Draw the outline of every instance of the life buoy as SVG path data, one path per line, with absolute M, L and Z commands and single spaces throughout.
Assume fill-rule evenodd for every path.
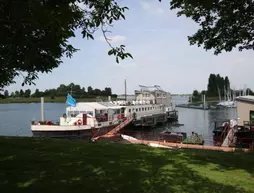
M 80 119 L 78 121 L 78 125 L 82 125 L 80 124 L 82 123 Z

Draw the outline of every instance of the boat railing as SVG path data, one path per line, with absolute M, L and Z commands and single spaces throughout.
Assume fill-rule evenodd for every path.
M 31 124 L 34 125 L 50 125 L 54 126 L 55 124 L 55 126 L 60 125 L 60 122 L 57 120 L 52 120 L 38 121 L 33 121 L 35 120 L 31 121 Z
M 230 130 L 230 123 L 229 122 L 225 122 L 224 128 L 223 131 L 220 136 L 221 138 L 221 144 L 222 144 L 227 135 L 229 130 Z
M 134 101 L 111 101 L 109 102 L 116 105 L 125 106 L 133 106 L 148 105 L 161 105 L 159 104 L 163 105 L 160 103 L 156 103 L 156 101 L 148 100 L 138 100 Z
M 243 121 L 243 125 L 246 126 L 254 126 L 254 121 Z

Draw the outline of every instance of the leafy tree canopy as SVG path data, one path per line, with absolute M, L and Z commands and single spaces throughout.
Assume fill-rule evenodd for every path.
M 94 32 L 98 30 L 102 30 L 103 34 L 111 49 L 107 54 L 116 56 L 116 62 L 127 57 L 132 57 L 131 54 L 125 52 L 125 46 L 113 47 L 107 38 L 106 34 L 114 22 L 125 18 L 123 13 L 129 8 L 120 6 L 116 0 L 25 0 L 21 1 L 13 0 L 1 0 L 0 5 L 0 62 L 1 66 L 0 71 L 0 89 L 14 82 L 15 77 L 20 76 L 24 76 L 24 84 L 30 84 L 37 78 L 39 72 L 46 73 L 50 72 L 61 64 L 63 56 L 71 57 L 73 53 L 78 50 L 68 43 L 68 38 L 75 37 L 74 30 L 81 29 L 84 38 L 93 39 Z M 203 46 L 207 50 L 214 49 L 215 54 L 219 54 L 223 51 L 229 51 L 238 46 L 239 50 L 247 49 L 254 49 L 254 33 L 253 29 L 254 23 L 254 4 L 253 0 L 171 0 L 170 5 L 171 9 L 178 9 L 177 16 L 184 15 L 192 19 L 200 25 L 200 29 L 194 34 L 188 37 L 191 45 Z
M 15 77 L 20 76 L 24 77 L 24 84 L 31 84 L 37 78 L 39 72 L 44 73 L 50 72 L 61 64 L 63 56 L 71 57 L 73 53 L 77 51 L 68 41 L 68 39 L 75 36 L 74 31 L 81 28 L 83 38 L 94 39 L 93 35 L 98 29 L 102 30 L 105 37 L 111 48 L 108 54 L 116 56 L 116 61 L 119 62 L 119 58 L 123 59 L 127 57 L 132 57 L 128 52 L 126 54 L 124 44 L 117 47 L 112 47 L 106 36 L 107 28 L 112 26 L 115 21 L 125 19 L 124 14 L 127 7 L 122 7 L 114 0 L 37 0 L 26 0 L 22 1 L 12 0 L 1 0 L 0 5 L 0 56 L 0 89 L 14 82 Z
M 230 52 L 234 47 L 238 47 L 240 51 L 244 49 L 254 49 L 254 32 L 253 28 L 254 24 L 254 0 L 171 0 L 171 9 L 178 9 L 177 15 L 180 16 L 184 15 L 199 24 L 200 28 L 194 35 L 188 37 L 189 41 L 191 45 L 197 44 L 199 46 L 203 46 L 207 50 L 214 49 L 214 52 L 216 55 L 224 51 Z

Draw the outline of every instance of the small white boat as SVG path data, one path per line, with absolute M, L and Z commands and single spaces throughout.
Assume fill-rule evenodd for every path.
M 124 139 L 130 141 L 128 140 L 137 141 L 137 139 L 133 137 L 126 135 L 121 134 L 121 137 Z
M 165 148 L 172 149 L 172 147 L 162 145 L 155 143 L 148 143 L 148 146 L 159 148 Z

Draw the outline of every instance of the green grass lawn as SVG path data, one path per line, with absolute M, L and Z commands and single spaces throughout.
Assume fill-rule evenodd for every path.
M 0 99 L 0 104 L 9 103 L 39 103 L 41 100 L 41 98 L 7 98 L 5 99 Z M 66 102 L 66 97 L 56 97 L 53 99 L 50 97 L 44 97 L 44 102 L 58 103 L 62 103 Z M 96 98 L 77 98 L 76 101 L 79 102 L 95 102 L 96 100 Z M 107 97 L 102 97 L 100 98 L 104 101 L 108 99 Z M 116 98 L 112 98 L 113 101 Z
M 216 192 L 231 193 L 238 192 L 242 193 L 249 192 L 254 192 L 254 154 L 237 152 L 232 153 L 198 150 L 182 150 L 184 149 L 172 150 L 156 149 L 140 145 L 128 145 L 112 143 L 108 144 L 104 142 L 96 143 L 87 143 L 83 141 L 76 141 L 30 138 L 8 138 L 0 137 L 0 193 L 22 192 L 27 193 L 41 192 L 46 193 L 77 193 L 81 192 L 96 193 L 110 192 L 147 193 L 182 192 L 195 193 Z

